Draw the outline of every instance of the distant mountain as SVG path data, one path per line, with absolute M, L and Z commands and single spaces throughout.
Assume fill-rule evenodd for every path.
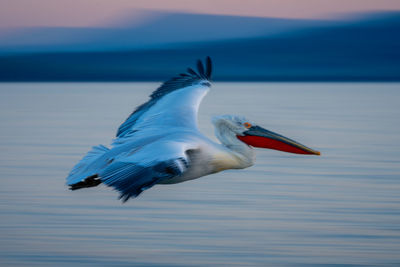
M 210 55 L 215 63 L 214 79 L 218 80 L 253 81 L 400 81 L 400 13 L 392 12 L 390 13 L 369 14 L 343 24 L 333 24 L 329 26 L 303 28 L 282 33 L 249 38 L 208 41 L 186 44 L 164 48 L 134 49 L 127 51 L 71 52 L 17 54 L 0 56 L 0 81 L 119 81 L 164 80 L 182 71 L 185 67 L 193 65 L 195 59 Z
M 0 35 L 0 52 L 34 52 L 55 51 L 59 52 L 70 51 L 97 51 L 146 48 L 159 48 L 167 46 L 180 45 L 186 43 L 201 42 L 260 36 L 266 36 L 293 31 L 304 28 L 310 28 L 325 25 L 331 25 L 335 21 L 323 21 L 299 19 L 286 19 L 215 15 L 184 13 L 156 12 L 142 11 L 140 15 L 136 12 L 119 19 L 119 23 L 115 23 L 111 25 L 91 28 L 49 27 L 25 28 L 14 29 Z M 149 17 L 142 23 L 138 23 L 135 19 L 138 15 Z

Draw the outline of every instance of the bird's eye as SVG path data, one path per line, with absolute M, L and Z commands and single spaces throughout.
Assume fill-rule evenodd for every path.
M 244 124 L 243 122 L 244 127 L 249 128 L 253 126 L 248 122 L 245 122 Z

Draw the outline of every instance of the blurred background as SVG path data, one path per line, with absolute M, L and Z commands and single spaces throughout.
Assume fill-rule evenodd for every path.
M 0 0 L 0 266 L 197 266 L 247 266 L 334 267 L 400 266 L 400 0 L 169 0 Z M 230 170 L 171 186 L 156 186 L 123 205 L 118 201 L 116 192 L 105 186 L 85 190 L 69 191 L 64 180 L 72 168 L 93 145 L 110 143 L 118 127 L 134 108 L 146 101 L 151 93 L 161 82 L 196 65 L 194 60 L 211 56 L 214 62 L 213 86 L 200 108 L 198 118 L 200 131 L 215 140 L 210 117 L 223 114 L 239 114 L 268 129 L 289 137 L 321 152 L 321 157 L 304 156 L 269 150 L 256 150 L 257 162 L 253 167 L 242 170 Z
M 181 71 L 182 66 L 193 64 L 194 59 L 210 55 L 217 64 L 215 80 L 227 81 L 400 81 L 400 2 L 396 0 L 340 0 L 336 1 L 320 0 L 296 0 L 267 1 L 251 0 L 246 2 L 221 0 L 207 1 L 155 0 L 137 1 L 117 0 L 113 1 L 99 0 L 74 1 L 68 0 L 39 0 L 35 1 L 23 0 L 12 1 L 2 0 L 0 11 L 0 81 L 144 81 L 163 80 Z

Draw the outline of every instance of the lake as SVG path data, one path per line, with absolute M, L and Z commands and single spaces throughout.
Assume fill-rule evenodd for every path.
M 257 163 L 249 169 L 226 171 L 177 185 L 158 185 L 124 204 L 118 200 L 118 193 L 105 186 L 69 192 L 64 180 L 70 170 L 93 145 L 110 143 L 118 127 L 136 106 L 146 101 L 148 95 L 160 84 L 156 83 L 0 83 L 0 116 L 0 266 L 291 266 L 400 266 L 400 83 L 215 83 L 200 107 L 199 125 L 202 132 L 214 139 L 211 116 L 223 114 L 235 114 L 242 115 L 264 127 L 300 142 L 323 153 L 320 157 L 285 153 L 277 151 L 257 149 Z

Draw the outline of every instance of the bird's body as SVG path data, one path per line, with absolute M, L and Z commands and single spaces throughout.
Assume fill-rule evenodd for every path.
M 210 82 L 211 72 L 211 60 L 207 57 L 205 69 L 199 60 L 198 65 L 198 73 L 188 68 L 188 74 L 183 74 L 166 82 L 151 95 L 149 101 L 138 107 L 118 129 L 117 138 L 113 141 L 110 149 L 102 145 L 94 147 L 73 169 L 67 178 L 67 184 L 71 186 L 71 190 L 95 186 L 101 183 L 111 186 L 121 192 L 121 197 L 124 202 L 131 197 L 137 197 L 142 191 L 151 187 L 156 184 L 171 184 L 183 182 L 228 169 L 242 169 L 253 165 L 255 159 L 254 150 L 251 146 L 272 148 L 296 153 L 311 154 L 320 154 L 291 140 L 253 125 L 242 117 L 227 115 L 215 117 L 213 121 L 220 144 L 212 141 L 199 132 L 197 125 L 197 116 L 199 105 L 211 86 Z M 272 141 L 268 143 L 260 142 L 261 138 Z
M 212 141 L 199 132 L 188 132 L 183 135 L 178 134 L 170 136 L 176 140 L 182 140 L 187 144 L 192 144 L 192 149 L 187 150 L 186 154 L 187 154 L 191 164 L 182 175 L 166 180 L 160 183 L 167 184 L 179 183 L 190 180 L 229 169 L 240 169 L 250 167 L 254 162 L 254 155 L 253 150 L 248 147 L 244 150 L 247 154 L 242 154 L 241 151 L 235 151 L 221 144 L 216 143 Z

